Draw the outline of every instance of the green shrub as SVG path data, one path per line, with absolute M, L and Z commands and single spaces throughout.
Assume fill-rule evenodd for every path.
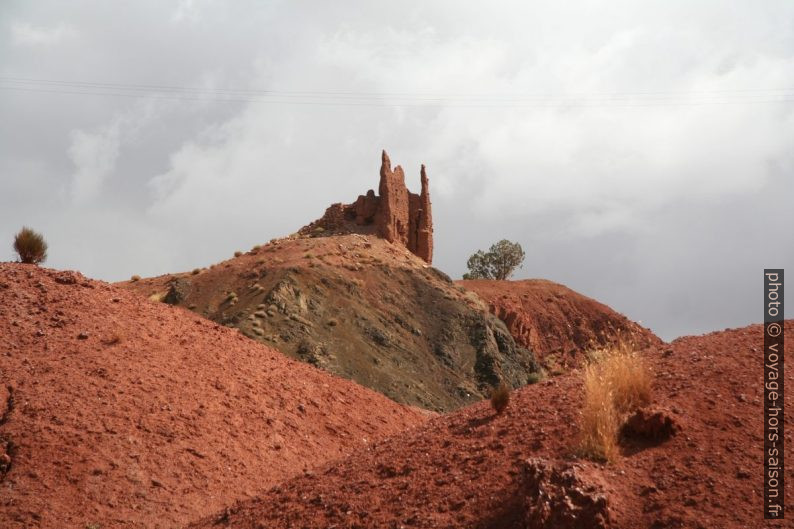
M 484 279 L 504 280 L 509 278 L 516 269 L 520 267 L 524 260 L 525 254 L 520 244 L 503 239 L 491 246 L 488 252 L 480 250 L 468 258 L 467 265 L 469 272 L 463 275 L 463 280 Z

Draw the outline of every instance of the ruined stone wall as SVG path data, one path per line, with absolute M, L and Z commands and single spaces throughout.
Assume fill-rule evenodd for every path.
M 433 230 L 429 185 L 424 165 L 421 168 L 421 191 L 419 195 L 409 192 L 405 184 L 404 172 L 400 166 L 392 167 L 387 153 L 383 150 L 378 196 L 370 189 L 366 195 L 360 195 L 353 204 L 334 204 L 327 209 L 323 217 L 300 230 L 301 234 L 317 236 L 321 234 L 325 236 L 343 233 L 374 233 L 390 242 L 403 245 L 413 253 L 428 262 L 432 263 L 433 242 L 432 238 Z
M 379 210 L 376 216 L 376 221 L 379 236 L 391 242 L 399 242 L 408 248 L 409 218 L 409 193 L 404 181 L 404 174 L 401 167 L 397 166 L 392 170 L 390 160 L 387 154 L 383 150 L 380 174 L 379 193 L 381 201 Z
M 433 248 L 433 232 L 432 213 L 429 192 L 429 183 L 424 164 L 421 167 L 421 194 L 419 195 L 418 206 L 412 210 L 412 219 L 415 219 L 415 224 L 416 242 L 411 251 L 429 263 L 432 262 Z

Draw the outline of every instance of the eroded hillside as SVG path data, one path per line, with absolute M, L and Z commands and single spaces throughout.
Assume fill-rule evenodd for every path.
M 542 279 L 509 281 L 481 280 L 455 281 L 459 285 L 478 294 L 487 305 L 490 311 L 504 322 L 518 344 L 534 351 L 540 361 L 552 370 L 556 367 L 567 368 L 581 365 L 586 351 L 614 344 L 621 341 L 631 343 L 638 347 L 661 344 L 661 340 L 649 330 L 593 299 L 578 293 L 563 285 Z
M 456 286 L 449 278 L 403 247 L 372 235 L 353 234 L 332 236 L 298 236 L 276 240 L 207 269 L 123 283 L 126 287 L 153 298 L 184 307 L 224 325 L 238 328 L 247 336 L 297 358 L 370 387 L 399 402 L 444 412 L 484 398 L 500 380 L 518 388 L 528 382 L 537 368 L 532 352 L 517 346 L 502 322 L 490 314 L 477 297 Z

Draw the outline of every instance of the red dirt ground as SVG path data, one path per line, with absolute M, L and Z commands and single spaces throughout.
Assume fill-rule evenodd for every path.
M 0 263 L 0 528 L 173 528 L 216 511 L 233 502 L 258 495 L 275 484 L 366 445 L 383 436 L 405 431 L 426 421 L 426 414 L 397 404 L 372 391 L 287 358 L 277 352 L 185 310 L 146 300 L 132 292 L 70 272 L 59 272 L 28 265 Z
M 612 527 L 626 529 L 654 528 L 728 529 L 793 526 L 789 523 L 762 520 L 762 326 L 754 326 L 681 339 L 647 349 L 644 353 L 655 376 L 653 404 L 667 410 L 682 430 L 661 445 L 626 447 L 616 463 L 605 465 L 573 459 L 577 420 L 583 392 L 579 371 L 517 390 L 505 413 L 495 417 L 486 401 L 434 419 L 418 429 L 367 446 L 346 459 L 278 485 L 258 499 L 241 503 L 190 526 L 197 529 L 232 527 L 236 529 L 297 528 L 500 528 L 538 527 L 525 523 L 527 491 L 522 481 L 522 463 L 532 456 L 555 462 L 573 462 L 579 474 L 606 494 Z M 789 465 L 786 477 L 788 514 L 794 512 L 794 466 Z M 786 357 L 791 363 L 794 346 L 794 320 L 785 322 Z M 786 419 L 791 425 L 794 415 L 791 396 L 786 397 Z M 788 371 L 786 383 L 792 388 L 792 370 Z M 785 437 L 792 447 L 792 432 Z
M 562 368 L 580 365 L 582 351 L 614 343 L 618 340 L 633 341 L 639 348 L 662 343 L 655 334 L 598 301 L 578 293 L 563 285 L 542 279 L 512 281 L 476 280 L 462 280 L 455 283 L 477 293 L 489 307 L 490 311 L 504 322 L 518 344 L 535 352 L 540 360 L 558 362 Z

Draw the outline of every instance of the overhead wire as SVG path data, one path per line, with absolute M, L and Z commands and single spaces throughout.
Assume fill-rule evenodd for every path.
M 413 92 L 363 92 L 332 90 L 290 90 L 222 88 L 64 80 L 0 76 L 0 90 L 21 92 L 195 101 L 246 103 L 260 102 L 296 105 L 406 107 L 504 108 L 566 108 L 601 107 L 693 106 L 731 104 L 761 104 L 794 102 L 794 88 L 737 88 L 702 91 L 657 91 L 525 94 L 448 94 Z

